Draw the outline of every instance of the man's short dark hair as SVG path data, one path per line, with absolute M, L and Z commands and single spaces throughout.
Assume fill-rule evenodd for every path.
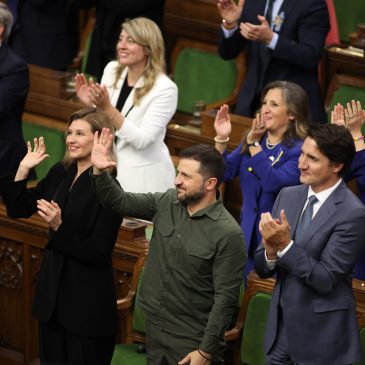
M 217 179 L 217 188 L 222 181 L 224 173 L 224 162 L 221 154 L 217 151 L 215 147 L 210 145 L 204 144 L 199 144 L 188 147 L 182 150 L 179 155 L 181 159 L 188 159 L 195 160 L 200 162 L 200 172 L 205 180 L 209 178 L 213 177 Z
M 338 175 L 343 176 L 350 167 L 356 151 L 352 135 L 346 127 L 334 124 L 312 124 L 309 129 L 307 136 L 315 141 L 321 153 L 325 155 L 332 163 L 343 163 L 343 168 L 339 171 Z

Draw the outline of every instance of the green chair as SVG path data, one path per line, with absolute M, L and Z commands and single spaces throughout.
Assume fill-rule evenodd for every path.
M 352 1 L 344 0 L 334 0 L 334 3 L 339 30 L 340 40 L 347 42 L 349 41 L 349 34 L 356 31 L 356 25 L 360 23 L 365 23 L 365 4 L 364 0 L 350 0 Z
M 241 304 L 239 316 L 235 326 L 232 330 L 226 332 L 226 338 L 228 345 L 233 350 L 233 365 L 265 365 L 264 336 L 269 308 L 271 303 L 271 294 L 275 284 L 275 279 L 261 279 L 254 273 L 250 273 L 247 279 L 247 285 L 243 299 Z
M 117 301 L 118 310 L 123 311 L 125 315 L 125 321 L 126 343 L 120 344 L 116 344 L 112 360 L 111 365 L 120 365 L 124 364 L 133 365 L 146 365 L 146 357 L 143 346 L 145 338 L 146 327 L 145 323 L 145 319 L 138 304 L 140 285 L 143 277 L 145 261 L 145 256 L 141 256 L 138 260 L 134 268 L 131 285 L 131 287 L 126 297 Z
M 29 121 L 23 120 L 22 125 L 23 136 L 25 141 L 31 141 L 33 146 L 33 139 L 38 137 L 43 136 L 45 141 L 46 147 L 46 151 L 50 156 L 46 159 L 39 165 L 35 168 L 37 176 L 37 181 L 45 177 L 51 167 L 57 162 L 63 159 L 65 152 L 65 136 L 63 131 L 38 124 L 33 123 Z
M 242 54 L 235 60 L 226 61 L 220 58 L 216 46 L 204 43 L 182 39 L 179 39 L 174 48 L 171 61 L 172 77 L 179 89 L 178 104 L 177 111 L 192 114 L 195 101 L 203 101 L 208 109 L 216 108 L 220 106 L 224 103 L 232 105 L 235 103 L 237 95 L 241 87 L 245 74 L 245 60 Z

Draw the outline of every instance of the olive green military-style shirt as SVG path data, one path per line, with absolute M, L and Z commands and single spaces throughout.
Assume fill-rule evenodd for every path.
M 242 231 L 237 223 L 225 208 L 220 198 L 214 203 L 190 216 L 184 204 L 179 201 L 175 190 L 171 189 L 164 193 L 142 194 L 124 192 L 107 173 L 93 176 L 97 194 L 103 206 L 128 216 L 153 221 L 154 227 L 146 268 L 144 274 L 140 295 L 140 305 L 148 320 L 165 331 L 174 335 L 196 339 L 200 349 L 213 354 L 221 353 L 224 342 L 224 333 L 232 322 L 232 317 L 238 306 L 239 289 L 243 279 L 244 266 L 247 259 Z

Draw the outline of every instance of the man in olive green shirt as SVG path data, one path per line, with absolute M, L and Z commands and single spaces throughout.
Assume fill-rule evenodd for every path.
M 140 194 L 124 192 L 104 170 L 115 164 L 108 156 L 113 139 L 108 130 L 103 130 L 99 139 L 96 135 L 92 156 L 94 185 L 101 203 L 106 207 L 125 215 L 150 220 L 154 223 L 154 231 L 151 239 L 149 255 L 140 294 L 140 304 L 147 320 L 146 348 L 148 364 L 188 364 L 193 365 L 220 364 L 224 347 L 224 333 L 228 328 L 238 304 L 240 286 L 243 279 L 243 272 L 246 256 L 244 241 L 240 227 L 224 207 L 217 189 L 223 176 L 224 164 L 221 156 L 214 147 L 206 145 L 193 146 L 182 151 L 178 168 L 178 174 L 175 181 L 176 189 L 171 189 L 164 193 Z

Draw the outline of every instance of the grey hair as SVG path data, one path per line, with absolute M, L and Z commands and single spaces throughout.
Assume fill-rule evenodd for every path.
M 5 3 L 1 2 L 0 3 L 0 23 L 4 28 L 4 32 L 2 38 L 4 42 L 6 42 L 10 34 L 12 28 L 13 22 L 13 16 L 10 10 Z

